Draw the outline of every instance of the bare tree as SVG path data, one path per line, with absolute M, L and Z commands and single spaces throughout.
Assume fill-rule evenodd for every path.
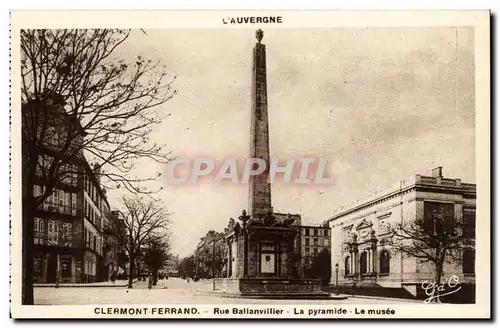
M 195 259 L 195 255 L 191 255 L 191 256 L 183 258 L 179 264 L 179 275 L 183 278 L 188 278 L 193 277 L 196 273 L 197 264 Z
M 64 30 L 21 30 L 22 138 L 23 228 L 23 285 L 22 304 L 33 304 L 33 261 L 32 256 L 34 211 L 54 190 L 68 174 L 75 174 L 74 170 L 64 170 L 65 165 L 88 159 L 99 163 L 104 185 L 109 188 L 122 188 L 135 193 L 148 193 L 156 191 L 145 189 L 143 183 L 156 180 L 159 173 L 143 176 L 133 176 L 134 170 L 139 161 L 145 159 L 160 163 L 168 162 L 170 154 L 163 151 L 163 146 L 150 141 L 151 129 L 169 114 L 152 111 L 173 97 L 176 91 L 171 88 L 174 77 L 170 75 L 165 66 L 137 56 L 135 60 L 128 61 L 118 58 L 116 50 L 126 41 L 130 34 L 130 30 Z M 36 179 L 42 179 L 45 188 L 43 195 L 33 196 L 33 189 Z M 52 160 L 42 166 L 41 157 L 48 155 Z
M 161 205 L 158 201 L 152 200 L 145 200 L 141 198 L 129 198 L 123 197 L 122 201 L 125 209 L 122 213 L 127 234 L 127 241 L 124 245 L 129 257 L 129 275 L 128 288 L 133 288 L 133 278 L 135 271 L 135 267 L 136 261 L 141 254 L 142 250 L 148 243 L 155 242 L 159 242 L 166 235 L 169 222 L 169 214 Z
M 440 285 L 445 263 L 453 264 L 462 263 L 462 258 L 465 250 L 474 248 L 475 217 L 463 216 L 460 214 L 455 215 L 454 204 L 436 203 L 429 202 L 425 204 L 424 217 L 413 220 L 408 219 L 390 226 L 390 230 L 392 234 L 391 244 L 397 252 L 403 253 L 406 256 L 418 259 L 425 263 L 431 263 L 434 270 L 434 281 L 436 285 Z M 435 295 L 434 300 L 439 301 L 439 295 Z
M 170 258 L 170 242 L 166 236 L 154 236 L 146 242 L 144 253 L 144 261 L 151 271 L 152 275 L 152 281 L 154 286 L 158 285 L 157 284 L 158 278 L 158 273 L 161 268 L 165 266 Z

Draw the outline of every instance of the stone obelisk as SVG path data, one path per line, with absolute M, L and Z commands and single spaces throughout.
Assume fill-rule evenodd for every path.
M 265 45 L 261 43 L 263 36 L 263 31 L 259 29 L 256 33 L 257 42 L 253 50 L 253 58 L 251 96 L 251 120 L 250 143 L 250 158 L 258 158 L 263 159 L 266 163 L 266 170 L 260 175 L 251 177 L 249 183 L 249 214 L 252 218 L 261 219 L 272 213 L 271 196 L 271 188 L 268 179 L 269 166 L 270 162 L 269 147 L 269 138 L 268 119 L 267 96 L 266 57 L 266 49 Z
M 227 253 L 227 279 L 216 279 L 206 284 L 208 290 L 223 293 L 227 295 L 234 294 L 244 297 L 275 298 L 328 298 L 330 294 L 321 291 L 321 280 L 301 279 L 293 273 L 294 263 L 293 258 L 296 240 L 299 228 L 288 223 L 284 220 L 278 220 L 280 213 L 274 213 L 271 204 L 271 188 L 268 179 L 269 170 L 265 170 L 263 174 L 251 177 L 249 184 L 249 213 L 243 210 L 238 223 L 231 219 L 226 231 Z M 262 43 L 263 33 L 259 28 L 256 33 L 257 42 L 253 50 L 252 66 L 250 158 L 260 158 L 269 166 L 270 159 L 267 99 L 266 48 Z

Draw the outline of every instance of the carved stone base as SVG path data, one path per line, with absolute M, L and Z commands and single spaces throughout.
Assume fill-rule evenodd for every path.
M 238 279 L 228 278 L 218 278 L 209 280 L 203 282 L 203 291 L 207 292 L 220 294 L 222 296 L 227 295 L 253 298 L 251 297 L 262 298 L 330 298 L 330 294 L 322 291 L 321 281 L 313 279 L 304 279 L 252 278 L 242 278 Z

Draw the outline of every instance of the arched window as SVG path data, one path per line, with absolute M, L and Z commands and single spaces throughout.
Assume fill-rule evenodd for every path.
M 346 275 L 350 275 L 350 258 L 348 255 L 345 259 L 344 268 L 344 274 Z
M 389 252 L 386 250 L 384 250 L 380 252 L 379 261 L 380 273 L 385 274 L 390 273 L 390 261 Z
M 466 274 L 474 274 L 475 272 L 475 254 L 473 250 L 467 249 L 466 249 L 463 254 L 462 264 L 463 266 L 463 273 Z
M 361 255 L 360 260 L 360 273 L 362 274 L 366 274 L 367 272 L 367 267 L 368 263 L 367 258 L 367 252 L 363 252 Z

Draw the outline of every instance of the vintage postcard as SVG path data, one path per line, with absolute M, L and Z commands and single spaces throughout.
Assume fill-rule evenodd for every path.
M 491 318 L 490 231 L 490 12 L 482 11 L 13 11 L 11 30 L 11 265 L 11 314 L 13 318 L 191 318 L 249 319 Z

